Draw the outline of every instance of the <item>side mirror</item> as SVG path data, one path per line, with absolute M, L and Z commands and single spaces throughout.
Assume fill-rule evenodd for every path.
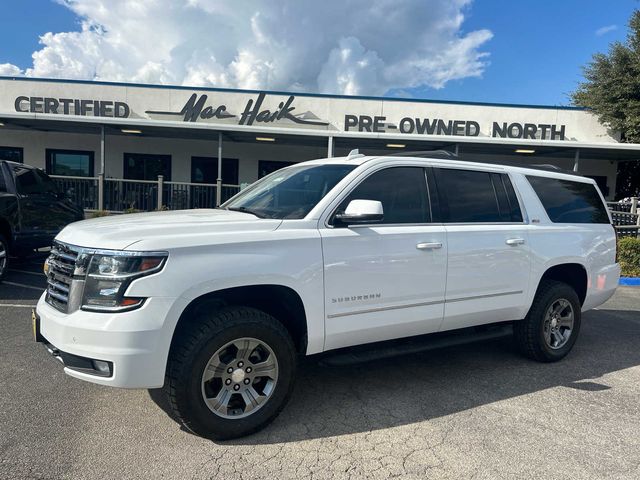
M 348 205 L 344 213 L 335 215 L 336 222 L 343 225 L 362 224 L 378 222 L 383 219 L 383 207 L 381 201 L 369 200 L 352 200 Z

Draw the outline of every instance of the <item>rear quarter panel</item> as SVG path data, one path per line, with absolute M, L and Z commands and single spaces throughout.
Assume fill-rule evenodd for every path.
M 541 278 L 548 269 L 556 265 L 571 263 L 582 265 L 587 273 L 587 293 L 583 307 L 583 311 L 599 305 L 608 299 L 614 292 L 619 280 L 619 267 L 615 262 L 616 240 L 612 224 L 563 224 L 551 222 L 542 204 L 524 175 L 518 174 L 513 177 L 526 208 L 530 223 L 529 236 L 532 257 L 531 268 L 531 286 L 527 305 L 531 305 Z

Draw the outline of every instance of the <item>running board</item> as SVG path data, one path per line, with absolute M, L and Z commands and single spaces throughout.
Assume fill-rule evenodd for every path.
M 363 345 L 354 347 L 350 347 L 324 353 L 319 363 L 324 366 L 336 367 L 362 363 L 399 356 L 473 343 L 499 339 L 512 335 L 513 329 L 510 323 L 502 323 L 494 326 L 465 328 L 460 330 L 425 335 Z

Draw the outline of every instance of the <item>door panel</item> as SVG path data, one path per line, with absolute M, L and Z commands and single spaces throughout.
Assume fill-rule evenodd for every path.
M 442 226 L 387 226 L 381 225 L 350 228 L 321 229 L 322 243 L 325 266 L 325 292 L 326 334 L 325 349 L 329 349 L 389 339 L 434 332 L 440 327 L 443 317 L 447 255 L 447 243 L 446 234 Z M 418 248 L 418 244 L 436 244 L 425 248 Z
M 488 170 L 459 168 L 438 168 L 434 170 L 448 242 L 448 262 L 446 300 L 442 329 L 447 330 L 522 318 L 529 286 L 530 270 L 530 249 L 528 239 L 528 227 L 525 223 L 516 193 L 507 174 Z
M 447 286 L 443 330 L 447 330 L 488 323 L 519 319 L 523 316 L 523 306 L 526 302 L 529 287 L 530 269 L 530 249 L 528 239 L 528 225 L 462 225 L 458 226 L 446 225 L 449 252 L 448 257 Z
M 424 168 L 413 166 L 392 166 L 375 171 L 359 184 L 341 203 L 336 212 L 343 213 L 351 200 L 378 200 L 383 206 L 383 219 L 376 224 L 345 228 L 320 228 L 325 267 L 326 349 L 433 332 L 438 329 L 442 321 L 447 257 L 446 235 L 443 225 L 433 224 L 434 216 L 429 199 L 427 184 L 427 174 Z

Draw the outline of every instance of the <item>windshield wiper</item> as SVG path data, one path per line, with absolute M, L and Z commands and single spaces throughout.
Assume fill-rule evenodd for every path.
M 249 208 L 245 207 L 226 207 L 226 210 L 233 211 L 237 211 L 239 212 L 251 214 L 259 218 L 268 218 L 264 215 L 259 213 Z

